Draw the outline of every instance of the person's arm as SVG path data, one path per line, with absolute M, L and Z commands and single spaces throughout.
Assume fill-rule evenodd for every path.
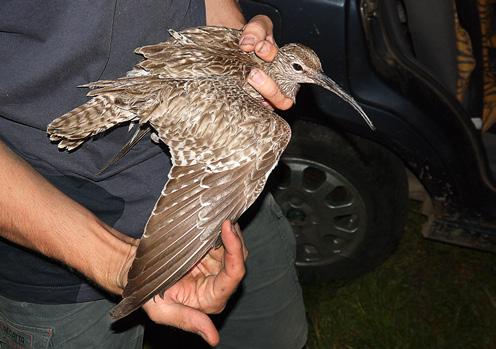
M 234 0 L 205 0 L 206 14 L 206 24 L 212 26 L 222 26 L 237 29 L 241 29 L 245 25 L 246 21 L 241 11 L 238 1 Z
M 94 214 L 65 195 L 56 188 L 4 144 L 0 141 L 0 212 L 0 236 L 20 245 L 62 262 L 78 271 L 111 293 L 122 294 L 122 272 L 124 265 L 135 248 L 136 241 L 119 233 L 99 220 Z
M 15 243 L 57 260 L 77 270 L 109 292 L 120 295 L 127 281 L 127 273 L 134 257 L 138 240 L 126 236 L 105 224 L 89 211 L 58 190 L 4 144 L 0 140 L 0 223 L 0 236 Z M 163 298 L 157 297 L 147 302 L 143 307 L 153 321 L 197 333 L 212 345 L 218 343 L 219 337 L 214 325 L 206 314 L 221 312 L 231 294 L 235 291 L 245 272 L 244 263 L 247 254 L 241 236 L 235 232 L 230 222 L 226 221 L 222 226 L 223 248 L 213 249 L 198 265 L 185 275 L 181 280 L 166 291 Z
M 206 10 L 206 21 L 207 25 L 228 27 L 238 29 L 243 29 L 243 33 L 240 41 L 240 48 L 244 51 L 249 52 L 254 51 L 261 58 L 267 61 L 272 61 L 277 53 L 277 48 L 273 36 L 273 28 L 272 21 L 266 15 L 258 15 L 253 17 L 247 24 L 239 6 L 238 1 L 234 0 L 205 0 Z M 282 110 L 288 109 L 293 105 L 293 101 L 289 98 L 283 95 L 275 82 L 262 71 L 258 69 L 254 69 L 249 74 L 248 81 L 257 91 L 275 107 Z

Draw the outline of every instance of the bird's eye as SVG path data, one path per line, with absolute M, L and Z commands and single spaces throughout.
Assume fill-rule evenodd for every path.
M 298 63 L 294 63 L 293 62 L 292 67 L 295 71 L 299 72 L 303 71 L 303 67 L 299 64 Z

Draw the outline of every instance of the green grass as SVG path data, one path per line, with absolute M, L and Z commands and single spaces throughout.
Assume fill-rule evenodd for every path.
M 424 218 L 412 204 L 405 234 L 397 251 L 382 265 L 364 276 L 348 281 L 327 282 L 303 288 L 310 328 L 307 349 L 355 349 L 450 348 L 496 348 L 496 255 L 439 243 L 423 239 L 420 232 Z M 169 348 L 188 348 L 204 347 L 196 336 L 189 337 L 172 329 L 172 334 L 164 343 L 163 328 L 159 331 L 149 331 L 147 348 L 162 348 L 165 342 Z
M 420 228 L 425 218 L 413 208 L 409 214 L 409 222 L 403 239 L 396 253 L 373 272 L 359 278 L 345 282 L 329 282 L 304 288 L 305 300 L 310 324 L 309 349 L 320 348 L 482 348 L 496 348 L 496 255 L 452 246 L 423 239 L 420 234 Z

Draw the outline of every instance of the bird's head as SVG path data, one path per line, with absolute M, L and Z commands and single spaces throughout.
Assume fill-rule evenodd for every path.
M 374 125 L 360 106 L 353 97 L 348 94 L 334 81 L 323 73 L 321 62 L 317 55 L 312 49 L 300 44 L 291 43 L 280 48 L 277 55 L 269 68 L 269 74 L 278 84 L 284 95 L 294 100 L 299 88 L 300 84 L 305 83 L 316 84 L 334 93 L 351 105 L 364 119 L 371 129 L 375 129 Z

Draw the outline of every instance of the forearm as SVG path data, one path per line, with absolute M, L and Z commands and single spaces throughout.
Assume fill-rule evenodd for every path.
M 133 249 L 130 238 L 127 242 L 119 238 L 113 230 L 102 222 L 89 211 L 65 195 L 53 186 L 24 161 L 8 149 L 4 144 L 0 141 L 0 161 L 2 165 L 0 169 L 0 236 L 20 245 L 62 262 L 80 272 L 107 290 L 114 293 L 121 293 L 121 288 L 118 280 L 119 272 L 128 255 Z
M 207 25 L 217 26 L 221 26 L 238 29 L 241 29 L 246 22 L 244 17 L 242 13 L 237 0 L 205 0 L 206 10 L 206 19 Z

